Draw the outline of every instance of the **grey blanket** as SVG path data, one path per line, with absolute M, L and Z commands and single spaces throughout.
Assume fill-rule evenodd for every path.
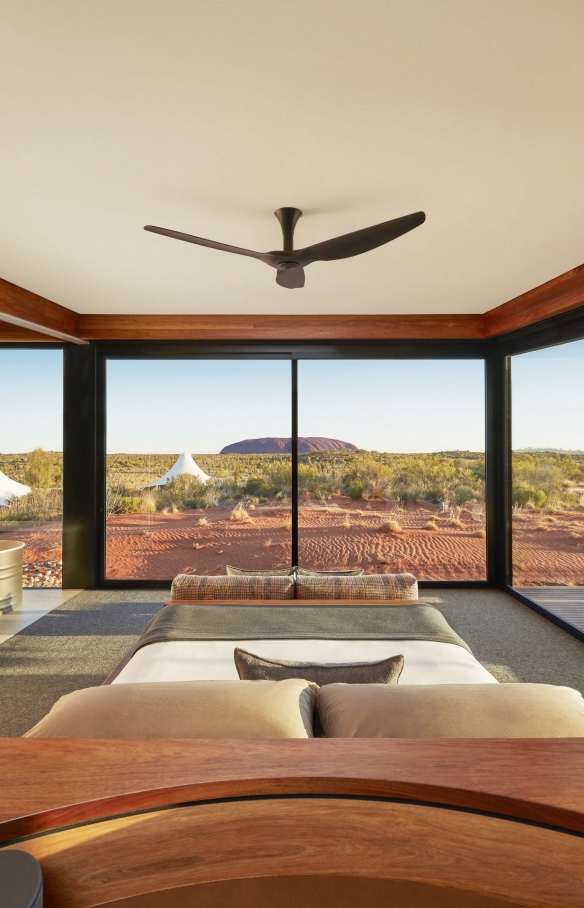
M 388 606 L 355 604 L 312 606 L 290 605 L 286 606 L 202 605 L 182 604 L 178 603 L 165 607 L 151 619 L 133 648 L 132 655 L 141 648 L 152 643 L 172 641 L 283 639 L 355 639 L 420 640 L 456 644 L 472 652 L 467 644 L 455 633 L 439 610 L 429 605 Z

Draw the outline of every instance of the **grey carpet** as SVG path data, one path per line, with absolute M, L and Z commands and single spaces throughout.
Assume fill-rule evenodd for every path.
M 0 736 L 21 736 L 41 718 L 59 697 L 76 689 L 100 685 L 127 652 L 147 623 L 169 597 L 169 591 L 89 591 L 80 593 L 29 626 L 0 646 Z
M 168 597 L 168 591 L 93 591 L 80 593 L 0 646 L 0 735 L 20 736 L 37 722 L 60 696 L 78 688 L 100 685 L 131 646 L 143 628 Z M 484 590 L 429 590 L 424 599 L 438 606 L 456 632 L 469 644 L 475 655 L 500 681 L 526 681 L 567 685 L 584 693 L 584 645 L 504 593 Z

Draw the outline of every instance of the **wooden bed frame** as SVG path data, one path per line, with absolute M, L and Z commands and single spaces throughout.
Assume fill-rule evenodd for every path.
M 2 739 L 0 745 L 4 781 L 0 809 L 0 848 L 21 849 L 37 857 L 44 872 L 45 908 L 89 908 L 118 900 L 116 908 L 228 908 L 252 908 L 262 898 L 283 908 L 315 908 L 333 898 L 334 908 L 348 908 L 355 903 L 396 908 L 431 905 L 451 908 L 520 905 L 538 908 L 576 908 L 584 903 L 584 740 L 326 740 L 236 741 Z

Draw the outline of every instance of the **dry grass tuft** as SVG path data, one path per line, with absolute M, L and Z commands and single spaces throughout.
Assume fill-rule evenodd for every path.
M 542 532 L 550 532 L 550 527 L 546 524 L 542 522 L 536 525 L 535 530 L 535 531 Z
M 480 538 L 485 539 L 486 537 L 486 529 L 484 528 L 480 528 L 475 531 L 474 531 L 472 535 L 477 538 Z
M 401 523 L 397 520 L 393 519 L 389 519 L 381 522 L 379 527 L 382 532 L 391 533 L 400 533 L 403 529 Z
M 350 520 L 347 516 L 347 518 L 345 518 L 341 525 L 344 529 L 351 529 L 352 525 Z
M 440 528 L 434 520 L 430 520 L 424 525 L 424 529 L 431 531 L 439 531 Z
M 290 532 L 292 528 L 292 517 L 291 515 L 287 515 L 284 521 L 283 526 L 286 531 Z
M 580 533 L 577 532 L 573 532 L 569 534 L 569 539 L 576 541 L 580 540 L 582 537 Z
M 463 528 L 464 526 L 463 522 L 460 519 L 456 518 L 451 518 L 448 522 L 448 526 L 459 528 Z
M 198 521 L 198 525 L 203 526 L 205 526 L 209 524 L 209 520 L 205 517 L 201 517 Z
M 194 542 L 193 544 L 193 548 L 196 550 L 200 549 L 204 547 L 203 545 L 197 542 Z
M 268 549 L 274 545 L 273 540 L 270 538 L 264 542 L 264 548 L 266 548 Z
M 361 509 L 356 509 L 354 512 L 355 515 L 361 517 L 359 516 L 363 516 L 363 513 Z
M 244 506 L 239 502 L 232 510 L 230 516 L 230 521 L 235 521 L 247 523 L 253 523 L 253 520 Z

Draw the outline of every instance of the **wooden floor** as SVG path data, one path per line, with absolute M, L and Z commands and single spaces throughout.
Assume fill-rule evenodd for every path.
M 580 630 L 584 633 L 584 587 L 514 587 L 518 592 L 534 601 L 538 605 Z

